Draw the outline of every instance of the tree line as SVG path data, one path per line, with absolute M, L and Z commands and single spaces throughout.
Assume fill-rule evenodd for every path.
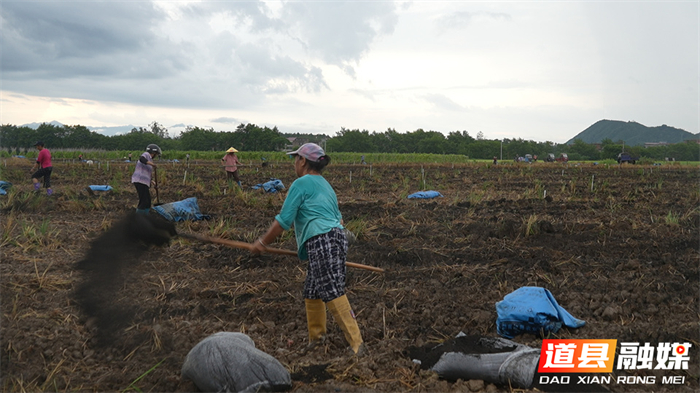
M 426 131 L 422 129 L 401 133 L 391 128 L 384 132 L 370 132 L 365 130 L 341 128 L 334 136 L 303 134 L 283 134 L 277 128 L 261 127 L 254 124 L 241 124 L 233 131 L 216 131 L 211 128 L 189 127 L 178 136 L 171 137 L 166 128 L 154 121 L 146 127 L 135 127 L 129 133 L 109 136 L 92 131 L 82 125 L 62 126 L 43 123 L 36 129 L 25 126 L 0 125 L 0 148 L 12 154 L 31 149 L 35 141 L 42 140 L 49 149 L 89 149 L 141 151 L 150 143 L 156 143 L 165 151 L 224 151 L 230 147 L 245 151 L 280 151 L 289 145 L 289 136 L 322 144 L 328 152 L 457 154 L 476 159 L 497 159 L 511 160 L 526 154 L 536 155 L 542 160 L 549 154 L 567 153 L 570 160 L 594 160 L 615 159 L 623 149 L 634 156 L 656 160 L 671 158 L 681 161 L 700 161 L 700 148 L 694 141 L 647 148 L 640 146 L 624 146 L 622 141 L 603 140 L 598 146 L 586 143 L 579 139 L 570 145 L 519 139 L 488 140 L 479 132 L 474 138 L 466 131 L 454 131 L 445 135 L 436 131 Z

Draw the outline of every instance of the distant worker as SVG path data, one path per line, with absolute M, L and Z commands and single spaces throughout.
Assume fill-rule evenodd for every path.
M 495 155 L 493 158 L 493 164 L 496 165 L 497 165 L 497 158 Z
M 151 207 L 151 201 L 150 188 L 153 183 L 152 174 L 153 170 L 157 167 L 153 161 L 157 156 L 162 154 L 161 149 L 155 144 L 149 144 L 146 149 L 146 150 L 139 158 L 136 163 L 136 167 L 131 180 L 135 187 L 139 198 L 139 202 L 136 211 L 137 213 L 147 215 Z
M 363 154 L 361 157 L 361 164 L 367 164 L 365 160 L 365 156 Z
M 43 141 L 39 141 L 34 145 L 39 152 L 37 159 L 30 172 L 34 172 L 32 176 L 32 180 L 34 184 L 34 191 L 38 192 L 41 187 L 39 180 L 42 177 L 44 186 L 47 190 L 47 194 L 49 197 L 53 193 L 50 182 L 51 178 L 52 169 L 51 154 L 49 150 L 44 147 Z
M 128 159 L 131 163 L 132 159 L 132 154 L 130 151 L 128 155 Z
M 241 189 L 242 187 L 238 172 L 238 165 L 242 165 L 241 164 L 236 155 L 238 151 L 232 147 L 225 152 L 227 153 L 222 159 L 223 164 L 225 168 L 227 175 L 227 180 L 234 179 Z
M 83 162 L 83 156 L 82 154 L 83 153 L 79 154 L 78 158 L 79 160 L 79 162 Z

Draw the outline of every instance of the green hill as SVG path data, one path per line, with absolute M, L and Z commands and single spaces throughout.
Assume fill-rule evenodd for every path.
M 700 139 L 700 134 L 693 134 L 687 131 L 665 125 L 653 127 L 648 127 L 636 122 L 628 122 L 612 120 L 600 120 L 566 142 L 566 144 L 572 144 L 576 139 L 580 139 L 587 143 L 599 143 L 605 139 L 610 139 L 615 142 L 622 140 L 628 146 L 644 145 L 645 143 L 658 142 L 666 142 L 672 144 L 679 143 L 691 139 Z

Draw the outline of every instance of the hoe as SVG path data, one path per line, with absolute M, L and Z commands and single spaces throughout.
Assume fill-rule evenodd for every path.
M 198 234 L 184 233 L 178 233 L 179 236 L 184 238 L 191 239 L 207 243 L 211 243 L 225 245 L 234 248 L 238 248 L 250 250 L 250 246 L 247 242 L 236 241 L 213 237 Z M 384 272 L 384 269 L 367 265 L 349 262 L 346 262 L 346 266 L 368 270 L 376 272 Z M 265 251 L 272 253 L 284 255 L 297 256 L 297 251 L 267 247 Z

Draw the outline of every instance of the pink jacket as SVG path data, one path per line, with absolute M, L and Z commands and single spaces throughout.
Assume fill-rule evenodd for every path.
M 51 156 L 50 152 L 48 149 L 44 148 L 39 152 L 36 163 L 39 163 L 40 168 L 45 168 L 52 167 Z
M 222 159 L 223 163 L 224 161 L 225 170 L 229 172 L 235 172 L 237 169 L 237 165 L 240 165 L 238 158 L 235 154 L 226 154 Z

